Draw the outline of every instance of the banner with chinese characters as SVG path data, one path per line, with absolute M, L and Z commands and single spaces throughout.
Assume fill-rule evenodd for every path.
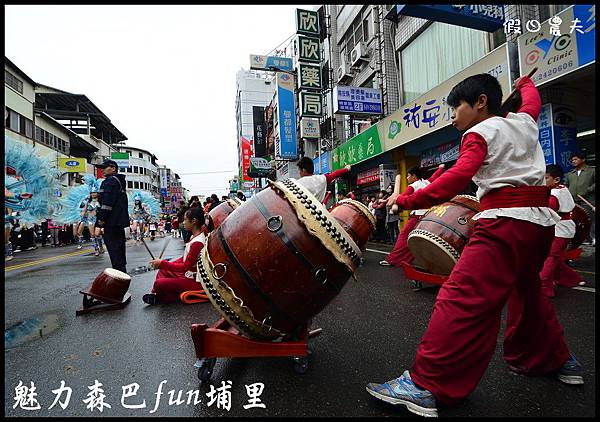
M 242 165 L 242 176 L 244 181 L 252 181 L 253 179 L 248 176 L 248 172 L 250 164 L 250 159 L 252 156 L 252 147 L 251 142 L 243 137 L 241 137 Z
M 321 117 L 323 113 L 322 97 L 320 93 L 316 93 L 303 91 L 300 91 L 300 117 Z
M 302 9 L 296 9 L 296 33 L 311 36 L 320 36 L 320 25 L 318 13 L 317 11 L 306 10 Z
M 566 174 L 572 167 L 570 158 L 573 153 L 578 152 L 576 138 L 577 131 L 576 126 L 575 114 L 573 110 L 565 106 L 554 104 L 543 104 L 538 120 L 539 136 L 539 141 L 543 151 L 546 164 L 557 164 L 561 166 Z
M 345 86 L 335 85 L 333 93 L 334 97 L 333 101 L 334 113 L 341 114 L 382 114 L 382 97 L 381 90 L 372 88 Z
M 467 77 L 481 73 L 488 73 L 497 78 L 503 90 L 503 98 L 506 98 L 511 91 L 510 73 L 507 46 L 505 43 L 476 62 L 421 96 L 402 106 L 395 112 L 378 122 L 376 126 L 383 145 L 383 151 L 387 151 L 443 128 L 451 124 L 451 109 L 446 103 L 446 98 L 452 88 Z
M 320 39 L 317 37 L 309 37 L 298 35 L 297 46 L 297 55 L 298 61 L 306 62 L 321 63 L 321 58 Z
M 254 153 L 256 157 L 264 157 L 266 154 L 266 143 L 264 125 L 264 107 L 257 106 L 253 106 L 253 123 L 254 145 Z
M 293 72 L 293 62 L 292 58 L 274 56 L 254 55 L 250 55 L 250 69 L 258 70 L 275 71 L 282 71 Z
M 277 94 L 277 106 L 278 114 L 277 118 L 278 130 L 278 137 L 275 142 L 275 154 L 281 158 L 295 160 L 297 157 L 297 145 L 296 122 L 294 92 L 294 77 L 286 73 L 277 73 L 276 80 Z
M 439 165 L 439 164 L 457 160 L 459 154 L 460 144 L 458 141 L 446 143 L 427 149 L 421 153 L 421 160 L 420 167 L 425 168 Z
M 365 131 L 356 136 L 350 140 L 339 146 L 332 151 L 332 170 L 338 170 L 348 164 L 352 165 L 368 159 L 383 152 L 379 134 L 376 126 L 372 126 Z
M 380 171 L 379 166 L 371 169 L 358 173 L 356 183 L 358 185 L 367 184 L 379 181 L 380 179 Z
M 385 190 L 391 186 L 392 190 L 394 189 L 395 181 L 396 176 L 398 173 L 396 166 L 391 164 L 379 164 L 379 172 L 380 190 Z
M 84 173 L 86 172 L 86 158 L 76 158 L 72 157 L 70 158 L 59 158 L 59 168 L 69 173 L 75 172 Z
M 316 118 L 311 118 L 305 117 L 300 120 L 300 134 L 301 138 L 308 139 L 320 139 L 320 129 L 319 120 Z
M 298 66 L 298 87 L 301 89 L 305 89 L 322 90 L 322 81 L 321 70 L 320 66 L 303 63 L 299 63 Z
M 505 20 L 504 5 L 500 4 L 496 4 L 486 5 L 482 4 L 460 5 L 452 5 L 448 4 L 436 5 L 407 4 L 405 5 L 397 5 L 397 14 L 421 18 L 484 31 L 493 32 L 501 28 Z
M 539 86 L 550 81 L 567 74 L 581 67 L 595 62 L 595 5 L 584 5 L 578 4 L 568 8 L 541 24 L 536 21 L 527 21 L 524 26 L 506 27 L 505 32 L 517 29 L 524 33 L 518 39 L 518 51 L 521 74 L 528 74 L 533 67 L 538 67 L 537 72 L 532 76 L 532 80 Z
M 320 156 L 313 159 L 314 170 L 314 174 L 324 174 L 329 173 L 329 152 L 323 152 Z

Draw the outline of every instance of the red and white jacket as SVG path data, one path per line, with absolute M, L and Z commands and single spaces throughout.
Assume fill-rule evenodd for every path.
M 171 262 L 170 261 L 162 260 L 159 266 L 159 269 L 163 269 L 169 271 L 182 274 L 187 278 L 195 279 L 196 266 L 200 253 L 206 242 L 206 237 L 204 233 L 201 233 L 189 239 L 191 240 L 186 244 L 183 257 Z

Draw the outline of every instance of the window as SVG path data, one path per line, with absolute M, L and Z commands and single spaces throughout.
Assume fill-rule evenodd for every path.
M 371 30 L 371 6 L 366 6 L 347 29 L 346 35 L 340 46 L 340 57 L 345 57 L 349 63 L 351 52 L 355 46 L 362 42 L 368 43 L 371 37 L 374 35 Z
M 134 188 L 138 189 L 139 187 L 139 183 L 140 182 L 136 181 L 134 183 Z
M 127 152 L 130 157 L 132 154 L 132 152 L 128 150 L 125 152 Z
M 35 128 L 35 140 L 39 142 L 42 142 L 43 140 L 43 130 L 37 126 Z
M 131 181 L 127 181 L 127 187 L 130 189 L 134 188 L 133 187 L 133 182 Z
M 9 111 L 10 115 L 10 124 L 9 128 L 12 130 L 16 132 L 20 132 L 20 116 L 21 115 L 11 110 Z
M 138 166 L 134 166 L 133 168 L 133 172 L 134 174 L 138 174 L 139 171 Z
M 139 158 L 143 158 L 143 153 L 139 152 L 138 154 Z
M 481 31 L 438 22 L 434 22 L 406 47 L 400 52 L 402 73 L 403 104 L 412 101 L 458 72 L 472 64 L 485 55 L 486 51 L 485 43 L 486 33 Z M 445 66 L 439 66 L 441 56 L 444 58 Z
M 31 120 L 27 119 L 25 119 L 25 136 L 29 138 L 33 138 L 33 123 Z
M 132 167 L 130 166 L 126 168 L 126 172 L 129 173 L 133 172 L 132 171 Z
M 5 70 L 5 84 L 9 86 L 17 91 L 22 94 L 23 92 L 23 82 L 14 75 L 11 73 Z

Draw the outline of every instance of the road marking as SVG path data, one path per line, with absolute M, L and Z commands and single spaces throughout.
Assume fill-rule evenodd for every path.
M 7 267 L 5 267 L 5 272 L 7 272 L 18 269 L 24 268 L 35 265 L 49 262 L 57 260 L 63 258 L 67 257 L 81 255 L 92 251 L 95 249 L 92 248 L 88 249 L 79 250 L 75 252 L 51 257 L 38 260 L 15 265 Z
M 378 253 L 386 255 L 390 254 L 388 253 L 390 252 L 379 251 L 381 250 L 369 249 L 367 247 L 366 251 Z
M 571 289 L 584 291 L 591 292 L 595 293 L 595 288 L 589 287 L 584 287 L 576 286 L 578 287 L 574 287 Z M 368 249 L 367 247 L 366 251 L 383 254 L 387 255 L 389 253 L 387 252 L 386 252 L 374 249 Z M 595 272 L 591 272 L 579 270 L 574 270 L 577 272 L 595 275 Z
M 595 293 L 595 288 L 590 287 L 586 287 L 576 286 L 578 287 L 574 287 L 571 289 L 584 291 L 591 292 Z

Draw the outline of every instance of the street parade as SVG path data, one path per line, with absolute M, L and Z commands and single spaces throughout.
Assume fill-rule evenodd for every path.
M 595 5 L 411 5 L 6 5 L 5 10 L 5 417 L 80 417 L 84 416 L 241 417 L 595 417 Z

